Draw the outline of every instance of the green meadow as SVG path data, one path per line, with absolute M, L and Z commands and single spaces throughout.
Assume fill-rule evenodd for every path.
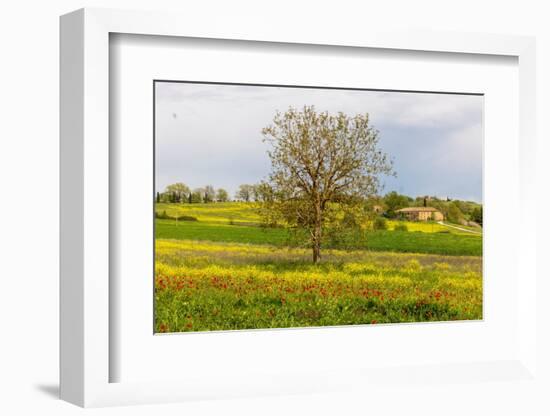
M 473 233 L 435 223 L 388 221 L 386 230 L 372 230 L 346 247 L 324 246 L 321 263 L 312 264 L 310 250 L 293 246 L 286 228 L 262 228 L 253 203 L 228 202 L 203 204 L 156 204 L 156 315 L 155 324 L 157 332 L 171 332 L 263 328 L 482 319 L 482 233 Z M 395 226 L 405 224 L 408 231 L 394 230 Z
M 193 204 L 157 204 L 156 213 L 174 218 L 187 218 L 182 220 L 156 219 L 156 239 L 166 239 L 193 240 L 255 244 L 267 244 L 280 247 L 290 244 L 288 232 L 285 228 L 269 228 L 261 227 L 259 218 L 254 209 L 253 204 L 229 203 Z M 382 251 L 455 255 L 482 256 L 482 239 L 480 234 L 473 234 L 435 223 L 427 223 L 400 221 L 388 221 L 388 230 L 371 230 L 363 239 L 357 239 L 355 249 Z M 403 232 L 393 230 L 397 224 L 405 224 L 409 231 Z

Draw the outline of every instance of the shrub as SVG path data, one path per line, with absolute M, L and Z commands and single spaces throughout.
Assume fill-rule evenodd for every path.
M 195 217 L 187 215 L 183 215 L 178 217 L 178 220 L 183 221 L 197 221 L 199 220 Z
M 408 228 L 406 224 L 400 223 L 396 225 L 395 224 L 394 231 L 398 231 L 407 232 L 408 230 Z
M 162 213 L 156 212 L 155 213 L 156 218 L 159 219 L 171 220 L 186 221 L 197 221 L 199 220 L 195 217 L 187 215 L 178 216 L 177 218 L 175 217 L 170 216 L 166 213 L 165 209 Z
M 155 214 L 156 218 L 159 219 L 170 219 L 170 218 L 167 214 L 165 209 L 162 213 L 160 213 L 156 211 Z
M 386 219 L 382 217 L 376 217 L 373 223 L 373 229 L 376 230 L 385 230 L 388 228 Z

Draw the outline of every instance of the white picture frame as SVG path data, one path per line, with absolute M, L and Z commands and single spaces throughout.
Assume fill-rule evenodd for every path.
M 210 28 L 188 16 L 158 13 L 94 9 L 83 9 L 61 17 L 61 333 L 60 346 L 61 398 L 84 407 L 191 400 L 199 398 L 238 397 L 271 394 L 289 394 L 357 389 L 380 382 L 396 386 L 411 374 L 410 370 L 398 371 L 383 368 L 366 372 L 341 369 L 321 380 L 316 374 L 283 374 L 267 379 L 236 379 L 232 375 L 222 374 L 215 380 L 206 377 L 173 382 L 156 381 L 135 383 L 110 382 L 110 366 L 117 358 L 109 348 L 110 290 L 109 278 L 111 263 L 109 248 L 110 222 L 109 191 L 111 163 L 109 156 L 109 35 L 115 33 L 314 45 L 329 45 L 336 47 L 376 48 L 447 53 L 503 55 L 517 58 L 519 67 L 519 210 L 524 214 L 534 202 L 535 164 L 535 43 L 533 38 L 501 35 L 393 32 L 370 30 L 340 34 L 310 31 L 307 36 L 274 26 L 242 28 L 236 33 L 230 22 Z M 483 370 L 503 373 L 508 381 L 538 381 L 536 354 L 537 342 L 536 271 L 536 217 L 521 214 L 517 248 L 518 266 L 523 271 L 517 294 L 517 314 L 519 325 L 517 356 L 497 363 L 484 361 L 459 365 L 451 363 L 417 369 L 414 376 L 432 383 L 436 374 L 443 374 L 445 380 L 459 379 L 471 383 L 481 383 Z

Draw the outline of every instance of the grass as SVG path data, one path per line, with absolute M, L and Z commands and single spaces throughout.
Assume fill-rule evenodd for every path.
M 157 203 L 156 210 L 159 214 L 165 211 L 168 216 L 172 217 L 191 216 L 202 222 L 228 224 L 232 221 L 234 223 L 260 223 L 260 218 L 254 209 L 253 204 L 241 202 L 229 202 L 227 203 L 188 204 L 179 204 Z
M 482 319 L 482 292 L 481 261 L 480 257 L 468 257 L 330 250 L 325 253 L 322 263 L 315 265 L 309 262 L 309 250 L 281 248 L 270 246 L 158 239 L 156 245 L 156 315 L 155 324 L 157 332 L 172 332 L 337 325 Z
M 156 204 L 156 210 L 160 215 L 164 212 L 170 217 L 179 217 L 188 216 L 196 218 L 200 222 L 220 224 L 239 224 L 248 225 L 260 223 L 260 218 L 254 207 L 254 203 L 234 202 L 228 202 L 226 203 L 188 204 L 176 204 L 160 203 Z M 454 234 L 466 234 L 462 231 L 444 226 L 435 222 L 419 222 L 387 220 L 388 230 L 393 230 L 397 224 L 406 224 L 409 231 L 419 231 L 429 233 L 447 231 Z M 477 232 L 481 232 L 481 229 L 472 227 L 459 226 Z
M 469 255 L 480 256 L 482 252 L 482 240 L 480 236 L 468 233 L 459 234 L 455 233 L 422 232 L 418 231 L 398 232 L 390 230 L 370 231 L 365 240 L 359 241 L 357 248 L 379 251 L 387 251 L 410 252 L 450 255 Z M 189 239 L 209 241 L 259 244 L 268 244 L 278 246 L 288 245 L 288 232 L 283 228 L 262 228 L 258 226 L 242 225 L 231 225 L 218 222 L 205 223 L 200 221 L 194 222 L 188 222 L 168 220 L 156 220 L 156 237 L 166 239 Z
M 312 264 L 310 249 L 290 246 L 287 231 L 283 228 L 262 228 L 252 204 L 238 203 L 217 203 L 213 204 L 157 204 L 156 213 L 181 220 L 156 219 L 155 280 L 155 332 L 175 332 L 294 327 L 482 319 L 482 236 L 430 223 L 388 221 L 388 230 L 369 231 L 364 239 L 355 239 L 353 248 L 344 250 L 336 246 L 323 248 L 321 264 Z M 408 231 L 393 231 L 398 224 L 406 224 Z M 187 222 L 182 217 L 194 218 Z
M 471 235 L 471 233 L 454 228 L 439 224 L 439 223 L 431 221 L 426 222 L 422 221 L 412 222 L 414 221 L 402 221 L 388 220 L 388 229 L 393 230 L 400 224 L 406 225 L 409 231 L 418 231 L 426 233 L 448 233 L 460 235 Z M 482 229 L 469 226 L 455 225 L 457 227 L 463 228 L 478 233 L 482 233 Z

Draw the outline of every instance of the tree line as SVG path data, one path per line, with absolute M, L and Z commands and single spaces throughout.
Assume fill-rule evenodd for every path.
M 480 225 L 483 225 L 483 206 L 471 201 L 453 200 L 449 198 L 442 199 L 436 196 L 424 196 L 412 197 L 392 191 L 382 196 L 372 196 L 362 201 L 367 208 L 389 219 L 395 219 L 399 217 L 398 212 L 401 208 L 428 206 L 438 209 L 449 222 L 460 223 L 467 221 L 473 221 Z M 268 183 L 250 184 L 241 184 L 235 194 L 234 199 L 230 198 L 229 193 L 223 188 L 215 188 L 210 185 L 192 190 L 185 183 L 179 182 L 167 186 L 164 192 L 157 192 L 156 201 L 166 203 L 201 203 L 238 201 L 249 202 L 265 202 L 272 198 L 273 190 Z
M 252 202 L 259 202 L 264 200 L 267 196 L 269 192 L 266 188 L 266 184 L 241 184 L 234 196 L 232 200 L 228 191 L 223 188 L 215 188 L 211 185 L 192 189 L 183 182 L 178 182 L 173 184 L 168 185 L 163 192 L 156 191 L 156 203 L 204 203 L 237 201 Z

